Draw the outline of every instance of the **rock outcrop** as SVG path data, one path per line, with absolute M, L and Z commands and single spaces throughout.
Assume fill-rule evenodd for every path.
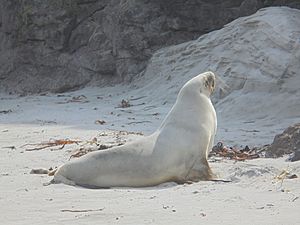
M 129 81 L 137 74 L 144 70 L 148 60 L 154 51 L 162 47 L 175 44 L 194 39 L 203 34 L 219 28 L 238 17 L 251 14 L 261 7 L 272 5 L 289 5 L 293 7 L 300 7 L 299 1 L 225 0 L 221 1 L 193 0 L 160 1 L 134 0 L 127 1 L 123 0 L 56 0 L 48 1 L 34 0 L 30 1 L 18 0 L 2 0 L 0 4 L 1 19 L 0 24 L 0 91 L 16 93 L 36 93 L 46 91 L 61 92 L 78 88 L 90 84 L 103 85 L 108 83 Z
M 266 156 L 269 157 L 280 157 L 286 154 L 289 154 L 294 153 L 294 156 L 290 160 L 295 161 L 300 160 L 300 123 L 291 126 L 284 130 L 284 132 L 275 136 L 273 143 L 266 149 Z

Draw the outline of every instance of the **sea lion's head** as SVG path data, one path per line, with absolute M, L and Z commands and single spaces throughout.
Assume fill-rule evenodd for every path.
M 199 76 L 196 76 L 187 82 L 182 88 L 179 94 L 180 98 L 181 97 L 185 96 L 186 98 L 190 98 L 194 96 L 198 96 L 199 92 L 200 93 L 208 97 L 209 98 L 213 92 L 215 88 L 216 78 L 213 72 L 209 71 L 198 75 Z

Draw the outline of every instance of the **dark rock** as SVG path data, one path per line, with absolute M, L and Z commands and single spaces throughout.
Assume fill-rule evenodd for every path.
M 203 34 L 220 28 L 225 24 L 241 16 L 245 16 L 253 13 L 262 7 L 272 5 L 289 5 L 300 9 L 299 1 L 230 0 L 216 0 L 212 1 L 204 0 L 167 0 L 163 1 L 133 0 L 53 0 L 49 1 L 35 0 L 28 1 L 18 0 L 2 0 L 0 4 L 0 65 L 0 90 L 10 93 L 35 93 L 47 91 L 58 92 L 63 92 L 79 88 L 89 84 L 103 85 L 118 82 L 130 81 L 146 67 L 147 61 L 154 51 L 164 46 L 176 44 L 196 38 Z
M 214 147 L 213 145 L 212 152 L 214 152 L 215 153 L 220 152 L 224 150 L 224 144 L 222 142 L 218 142 Z
M 300 145 L 300 123 L 295 124 L 289 127 L 281 134 L 276 135 L 272 144 L 267 148 L 266 153 L 266 157 L 280 157 L 286 154 L 289 154 L 294 153 L 294 156 L 290 159 L 293 161 L 299 160 L 300 158 L 300 151 L 299 153 Z
M 247 144 L 244 148 L 244 149 L 241 150 L 241 152 L 247 152 L 251 151 L 251 150 Z
M 295 161 L 299 161 L 300 159 L 300 149 L 297 149 L 292 155 L 290 158 L 290 161 L 294 162 Z

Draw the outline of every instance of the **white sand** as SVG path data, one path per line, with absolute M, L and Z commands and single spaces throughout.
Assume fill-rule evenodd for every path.
M 221 140 L 230 145 L 248 145 L 252 146 L 270 143 L 275 135 L 300 119 L 300 73 L 300 40 L 300 11 L 284 8 L 265 9 L 252 16 L 238 19 L 221 30 L 213 32 L 194 41 L 160 50 L 153 57 L 145 73 L 131 86 L 120 86 L 104 88 L 88 88 L 60 96 L 54 95 L 19 97 L 0 94 L 0 111 L 11 109 L 12 113 L 0 114 L 0 196 L 1 224 L 161 224 L 270 224 L 274 225 L 285 224 L 293 225 L 300 224 L 300 179 L 286 179 L 282 182 L 274 177 L 286 169 L 300 176 L 300 162 L 287 162 L 286 158 L 272 159 L 261 159 L 239 162 L 224 160 L 210 162 L 213 169 L 221 178 L 234 180 L 230 183 L 202 182 L 186 185 L 165 184 L 155 187 L 137 189 L 129 188 L 118 188 L 98 190 L 92 190 L 69 186 L 63 184 L 42 186 L 52 178 L 45 175 L 34 175 L 29 172 L 34 168 L 47 168 L 58 166 L 67 161 L 72 153 L 80 147 L 76 145 L 69 145 L 60 150 L 56 148 L 29 152 L 25 150 L 24 144 L 67 138 L 86 141 L 96 137 L 102 144 L 139 138 L 133 135 L 122 135 L 118 137 L 115 130 L 135 131 L 149 134 L 157 128 L 174 102 L 179 88 L 191 77 L 209 69 L 214 70 L 229 87 L 223 95 L 218 89 L 214 97 L 219 122 L 217 141 Z M 132 106 L 128 108 L 117 108 L 122 99 L 129 99 Z M 84 94 L 83 102 L 68 102 L 71 98 Z M 104 125 L 95 124 L 96 119 L 107 121 Z M 99 136 L 104 131 L 108 132 L 108 136 Z M 16 149 L 6 148 L 14 145 Z

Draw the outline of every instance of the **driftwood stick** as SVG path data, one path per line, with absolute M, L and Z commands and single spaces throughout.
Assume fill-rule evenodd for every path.
M 103 211 L 104 209 L 105 208 L 102 208 L 98 209 L 86 209 L 78 210 L 66 209 L 62 209 L 61 212 L 76 212 L 74 213 L 81 212 L 88 212 L 99 211 Z

